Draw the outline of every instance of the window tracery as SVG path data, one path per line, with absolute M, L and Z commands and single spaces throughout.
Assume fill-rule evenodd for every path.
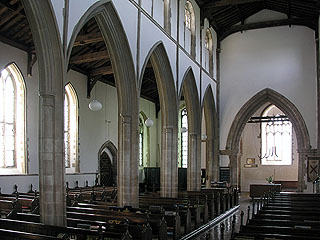
M 261 149 L 262 153 L 261 158 L 262 164 L 267 165 L 292 165 L 292 124 L 276 106 L 272 105 L 263 112 L 262 116 L 269 120 L 267 120 L 261 123 L 261 137 L 262 147 Z

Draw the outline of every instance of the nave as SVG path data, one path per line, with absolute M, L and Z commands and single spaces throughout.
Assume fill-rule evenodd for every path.
M 180 191 L 177 198 L 161 198 L 160 193 L 154 190 L 150 192 L 146 191 L 140 193 L 139 200 L 139 207 L 135 208 L 131 206 L 117 207 L 117 187 L 89 186 L 87 182 L 85 187 L 79 187 L 77 182 L 75 188 L 66 187 L 67 223 L 67 228 L 45 225 L 40 223 L 40 216 L 39 193 L 33 189 L 32 185 L 27 193 L 18 192 L 18 185 L 14 186 L 15 191 L 11 194 L 0 194 L 0 207 L 1 211 L 0 228 L 1 235 L 7 239 L 15 239 L 19 238 L 28 239 L 123 239 L 193 239 L 195 235 L 199 235 L 207 225 L 214 226 L 238 210 L 238 190 L 225 186 L 197 191 Z

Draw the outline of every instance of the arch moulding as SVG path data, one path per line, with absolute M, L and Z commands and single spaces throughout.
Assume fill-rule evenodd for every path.
M 241 135 L 248 120 L 263 104 L 269 103 L 273 104 L 286 114 L 292 123 L 296 134 L 298 146 L 299 159 L 298 170 L 298 190 L 303 192 L 304 186 L 305 165 L 306 155 L 311 149 L 310 143 L 310 139 L 306 124 L 301 114 L 295 105 L 283 95 L 269 88 L 266 88 L 258 93 L 243 105 L 235 117 L 232 124 L 228 135 L 225 154 L 229 155 L 230 163 L 230 168 L 231 184 L 234 186 L 238 186 L 238 168 L 237 164 Z
M 218 116 L 216 111 L 215 102 L 211 85 L 208 85 L 205 92 L 202 105 L 202 109 L 204 110 L 204 114 L 206 127 L 206 133 L 207 137 L 206 142 L 206 188 L 211 188 L 211 181 L 219 181 L 219 137 L 218 120 Z
M 90 19 L 94 17 L 99 27 L 110 55 L 116 85 L 118 101 L 118 144 L 117 169 L 118 206 L 122 206 L 129 205 L 137 207 L 139 195 L 138 172 L 138 114 L 138 96 L 136 75 L 131 51 L 127 37 L 121 21 L 115 7 L 111 1 L 102 0 L 92 5 L 82 17 L 76 26 L 73 32 L 68 48 L 67 60 L 69 59 L 72 51 L 73 44 L 80 30 Z

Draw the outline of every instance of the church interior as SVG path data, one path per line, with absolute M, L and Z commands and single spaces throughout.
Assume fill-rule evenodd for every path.
M 40 0 L 0 0 L 0 239 L 144 239 L 234 239 L 239 240 L 272 239 L 320 239 L 320 218 L 318 214 L 320 195 L 320 101 L 319 0 Z

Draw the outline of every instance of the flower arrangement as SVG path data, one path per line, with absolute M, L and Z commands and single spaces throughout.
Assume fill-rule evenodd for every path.
M 273 183 L 273 178 L 274 177 L 270 176 L 267 178 L 266 179 L 269 184 Z

